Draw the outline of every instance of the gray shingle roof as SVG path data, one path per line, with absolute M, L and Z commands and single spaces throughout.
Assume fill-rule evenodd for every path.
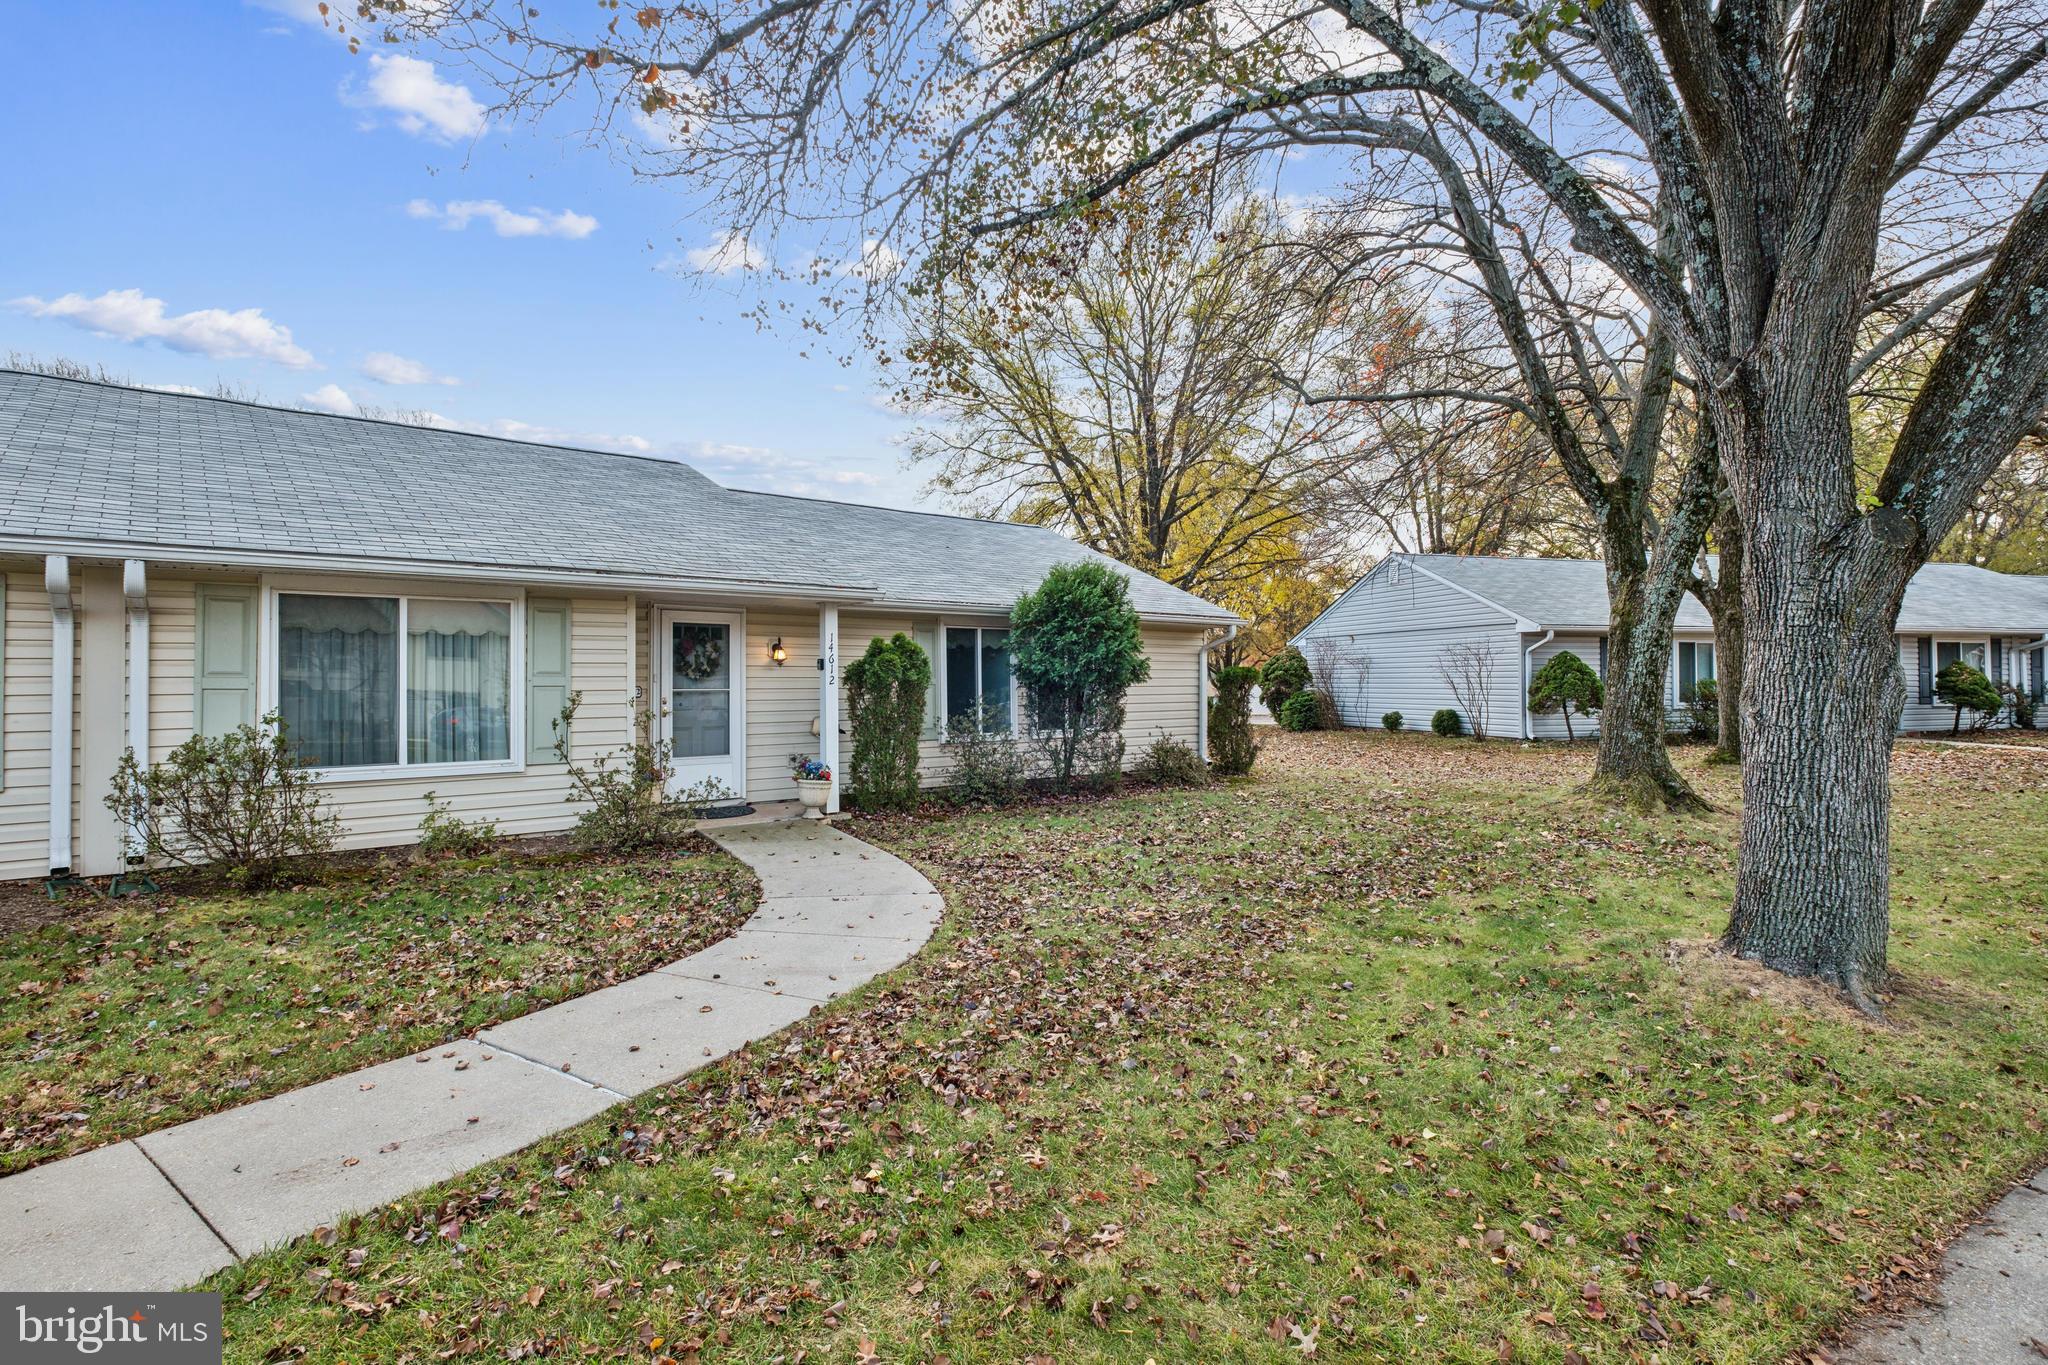
M 576 449 L 0 369 L 0 533 L 11 540 L 85 542 L 279 556 L 281 564 L 306 556 L 591 574 L 768 589 L 840 589 L 888 603 L 1003 610 L 1055 564 L 1102 557 L 1048 529 L 727 489 L 677 461 Z M 1225 623 L 1236 619 L 1224 610 L 1140 572 L 1127 569 L 1134 605 L 1147 617 Z
M 1403 557 L 1452 583 L 1530 621 L 1542 630 L 1576 628 L 1604 630 L 1609 619 L 1603 564 L 1597 560 L 1408 555 Z M 1930 633 L 1968 629 L 2035 634 L 2048 633 L 2048 576 L 2003 574 L 1967 564 L 1929 563 L 1918 571 L 1904 595 L 1898 626 L 1901 633 Z M 1712 619 L 1689 593 L 1676 616 L 1680 629 L 1709 629 Z

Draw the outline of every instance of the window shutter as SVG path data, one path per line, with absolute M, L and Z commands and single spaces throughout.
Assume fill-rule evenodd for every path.
M 551 751 L 557 739 L 554 724 L 567 704 L 571 688 L 571 664 L 570 641 L 571 607 L 567 601 L 530 599 L 527 604 L 527 763 L 556 761 Z
M 1989 643 L 1990 680 L 1995 684 L 2005 682 L 2004 649 L 2002 638 L 1993 636 Z
M 2044 661 L 2044 654 L 2048 654 L 2048 649 L 2034 649 L 2027 654 L 2031 680 L 2030 689 L 2033 700 L 2040 701 L 2048 698 L 2044 698 Z
M 1934 649 L 1932 637 L 1920 636 L 1917 641 L 1918 681 L 1919 701 L 1920 705 L 1931 705 L 1934 700 Z
M 1678 670 L 1678 700 L 1684 702 L 1692 695 L 1696 686 L 1697 672 L 1697 648 L 1692 642 L 1681 642 L 1678 646 L 1677 666 Z
M 5 758 L 5 699 L 6 693 L 5 664 L 7 577 L 5 571 L 0 569 L 0 790 L 4 790 L 6 781 Z
M 258 636 L 257 588 L 245 585 L 202 585 L 196 591 L 195 652 L 194 733 L 216 738 L 256 719 Z
M 937 739 L 940 733 L 941 717 L 940 676 L 941 660 L 938 642 L 938 628 L 934 625 L 921 624 L 913 626 L 912 637 L 926 655 L 930 668 L 930 678 L 927 685 L 922 735 L 926 739 Z
M 1603 680 L 1606 678 L 1608 666 L 1608 656 L 1609 636 L 1601 635 L 1598 639 L 1598 670 Z

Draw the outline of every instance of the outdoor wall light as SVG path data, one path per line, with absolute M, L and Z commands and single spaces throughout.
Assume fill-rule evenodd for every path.
M 777 665 L 782 665 L 787 659 L 787 652 L 780 637 L 777 637 L 770 646 L 769 653 L 770 660 Z

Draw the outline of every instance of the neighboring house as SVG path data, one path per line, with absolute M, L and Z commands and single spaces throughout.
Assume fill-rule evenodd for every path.
M 1314 663 L 1324 653 L 1334 667 L 1336 699 L 1346 725 L 1377 726 L 1384 712 L 1400 710 L 1411 728 L 1426 727 L 1434 710 L 1457 705 L 1442 672 L 1447 650 L 1459 645 L 1491 659 L 1491 683 L 1486 689 L 1489 734 L 1527 738 L 1565 738 L 1562 715 L 1531 715 L 1526 706 L 1528 678 L 1559 651 L 1569 650 L 1603 673 L 1610 616 L 1601 561 L 1395 554 L 1381 561 L 1292 641 Z M 1907 588 L 1897 629 L 1907 694 L 1902 730 L 1947 729 L 1954 711 L 1934 702 L 1934 676 L 1947 663 L 1966 658 L 1994 678 L 2043 698 L 2044 636 L 2048 636 L 2048 578 L 1997 573 L 1969 565 L 1939 563 L 1924 565 Z M 1697 682 L 1716 676 L 1711 618 L 1689 594 L 1677 613 L 1666 691 L 1667 706 L 1677 713 Z M 1582 735 L 1595 728 L 1574 715 L 1572 725 Z
M 941 725 L 981 700 L 1016 711 L 1005 634 L 1009 605 L 1057 563 L 1101 558 L 1048 529 L 725 489 L 682 463 L 0 370 L 0 878 L 120 871 L 125 834 L 102 800 L 126 748 L 160 759 L 196 730 L 214 735 L 277 710 L 297 747 L 316 762 L 349 847 L 413 841 L 429 790 L 466 817 L 488 817 L 512 834 L 564 829 L 574 818 L 550 726 L 570 693 L 582 694 L 572 738 L 579 757 L 621 750 L 645 713 L 673 740 L 679 785 L 713 778 L 749 801 L 793 798 L 789 754 L 819 755 L 843 774 L 841 668 L 879 634 L 911 632 L 935 660 L 923 770 L 929 782 L 942 776 Z M 1128 695 L 1126 733 L 1133 756 L 1158 734 L 1204 746 L 1203 653 L 1237 618 L 1164 582 L 1127 570 L 1152 673 Z

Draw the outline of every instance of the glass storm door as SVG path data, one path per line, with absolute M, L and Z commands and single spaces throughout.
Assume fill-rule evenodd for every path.
M 713 779 L 734 796 L 744 795 L 744 619 L 672 610 L 664 613 L 658 665 L 665 709 L 664 732 L 672 747 L 672 789 L 685 789 Z

